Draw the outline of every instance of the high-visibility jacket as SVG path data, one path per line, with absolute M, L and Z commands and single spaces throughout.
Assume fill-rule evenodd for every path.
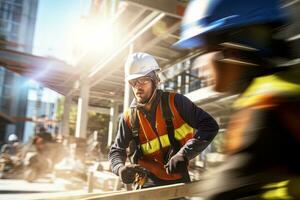
M 229 155 L 226 163 L 230 163 L 224 171 L 219 174 L 214 174 L 217 184 L 213 187 L 218 188 L 216 199 L 231 199 L 242 198 L 249 194 L 260 199 L 300 199 L 300 191 L 294 188 L 299 188 L 300 180 L 300 163 L 296 155 L 300 154 L 300 82 L 299 78 L 300 70 L 289 70 L 274 74 L 255 78 L 246 90 L 234 104 L 235 112 L 231 117 L 225 137 L 225 149 Z M 225 176 L 228 182 L 223 181 Z
M 137 115 L 139 122 L 140 126 L 138 135 L 142 153 L 142 157 L 138 161 L 139 164 L 161 179 L 166 180 L 176 180 L 182 178 L 182 174 L 179 173 L 167 174 L 164 166 L 166 157 L 168 153 L 170 146 L 172 145 L 169 140 L 167 129 L 165 121 L 163 117 L 161 105 L 159 104 L 156 110 L 156 130 L 152 128 L 150 123 L 141 111 L 137 110 Z M 173 115 L 174 137 L 180 144 L 182 146 L 190 139 L 194 137 L 194 129 L 185 122 L 180 115 L 175 107 L 174 102 L 175 93 L 170 93 L 169 100 L 169 105 Z M 130 118 L 130 110 L 127 110 L 124 115 L 124 118 L 128 126 L 131 127 Z

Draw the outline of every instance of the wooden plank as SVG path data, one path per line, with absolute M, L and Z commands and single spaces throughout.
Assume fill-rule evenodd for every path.
M 159 200 L 163 200 L 182 197 L 187 196 L 199 196 L 199 193 L 203 192 L 201 180 L 189 183 L 182 183 L 164 186 L 145 189 L 141 190 L 131 191 L 119 191 L 103 193 L 88 194 L 84 195 L 85 194 L 77 195 L 66 195 L 58 196 L 50 198 L 44 198 L 42 199 L 53 200 L 55 199 L 60 200 L 76 199 L 79 200 L 122 200 L 154 200 L 152 199 Z

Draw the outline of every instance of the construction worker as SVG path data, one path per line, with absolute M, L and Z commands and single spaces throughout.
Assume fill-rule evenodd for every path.
M 16 156 L 19 152 L 20 154 L 20 151 L 22 147 L 22 146 L 19 141 L 18 136 L 15 134 L 10 134 L 8 137 L 8 143 L 3 145 L 1 149 L 1 153 L 5 153 L 10 155 L 12 156 Z
M 1 149 L 0 160 L 0 177 L 3 178 L 20 178 L 22 175 L 22 171 L 24 154 L 23 145 L 20 143 L 17 135 L 13 133 L 8 136 L 8 143 L 3 145 Z
M 123 183 L 128 184 L 132 183 L 136 178 L 136 173 L 144 169 L 147 171 L 147 181 L 142 183 L 143 188 L 190 181 L 190 179 L 187 168 L 189 160 L 200 154 L 210 143 L 218 132 L 218 126 L 216 122 L 210 115 L 194 104 L 187 98 L 180 94 L 164 92 L 158 89 L 159 79 L 157 72 L 161 69 L 153 56 L 145 53 L 134 53 L 128 57 L 125 65 L 126 75 L 126 80 L 131 85 L 134 95 L 134 99 L 129 109 L 125 111 L 120 121 L 117 135 L 109 153 L 109 158 L 113 172 L 120 176 Z M 132 164 L 124 165 L 127 157 L 126 150 L 130 143 L 133 150 L 130 158 Z
M 300 162 L 298 158 L 300 151 L 300 67 L 289 62 L 293 55 L 287 46 L 287 42 L 279 37 L 288 21 L 288 13 L 278 0 L 252 0 L 248 1 L 234 0 L 194 0 L 189 3 L 183 19 L 180 39 L 174 46 L 178 48 L 188 48 L 203 49 L 206 66 L 210 69 L 215 82 L 214 89 L 220 92 L 230 92 L 234 94 L 241 94 L 233 104 L 235 111 L 231 118 L 226 134 L 225 147 L 228 157 L 220 173 L 215 172 L 213 177 L 208 176 L 208 181 L 203 183 L 204 191 L 212 191 L 201 195 L 215 199 L 229 200 L 238 199 L 300 199 Z

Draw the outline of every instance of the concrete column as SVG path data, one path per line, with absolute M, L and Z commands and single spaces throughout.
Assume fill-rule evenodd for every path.
M 124 111 L 129 107 L 131 102 L 133 98 L 133 93 L 132 95 L 131 87 L 128 82 L 125 82 L 124 97 L 123 111 Z
M 125 111 L 129 106 L 133 98 L 133 95 L 131 91 L 131 87 L 127 81 L 125 81 L 124 97 L 123 111 Z M 127 55 L 129 55 L 133 53 L 133 45 L 134 44 L 130 45 L 129 52 L 129 54 Z M 126 71 L 127 70 L 129 69 L 125 69 L 125 71 L 125 78 L 127 73 L 128 75 L 128 71 Z
M 190 84 L 190 73 L 191 75 L 190 70 L 187 70 L 185 76 L 185 94 L 189 93 L 189 89 L 190 85 L 189 82 Z
M 107 144 L 109 147 L 112 142 L 114 140 L 117 129 L 118 117 L 118 104 L 114 102 L 113 102 L 111 107 L 110 110 L 110 118 L 108 134 L 108 140 Z
M 78 101 L 77 116 L 76 127 L 75 136 L 79 138 L 86 138 L 86 134 L 88 117 L 88 110 L 89 92 L 89 84 L 88 79 L 83 79 L 85 80 L 81 80 L 80 85 L 80 95 Z
M 69 118 L 70 110 L 72 102 L 72 97 L 70 95 L 66 95 L 65 97 L 64 104 L 64 108 L 62 122 L 62 128 L 61 132 L 63 136 L 69 136 Z

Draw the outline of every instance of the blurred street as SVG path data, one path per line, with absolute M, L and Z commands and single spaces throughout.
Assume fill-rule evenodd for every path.
M 42 198 L 60 195 L 61 194 L 87 194 L 87 185 L 82 182 L 77 184 L 77 186 L 73 185 L 68 181 L 64 179 L 57 178 L 52 182 L 47 178 L 42 178 L 33 183 L 30 183 L 24 180 L 16 179 L 0 179 L 0 199 L 4 200 L 11 199 L 17 200 L 18 199 L 27 199 Z M 95 189 L 94 188 L 94 192 L 100 192 L 103 190 Z
M 31 193 L 33 194 L 44 193 L 63 192 L 68 191 L 65 186 L 66 183 L 67 182 L 61 179 L 57 179 L 53 182 L 50 182 L 50 180 L 45 178 L 46 179 L 41 179 L 33 183 L 30 183 L 24 180 L 12 179 L 0 179 L 0 199 L 24 199 L 24 195 L 30 197 L 31 197 Z M 82 190 L 83 191 L 84 187 Z
M 56 177 L 50 173 L 38 178 L 32 182 L 22 179 L 16 179 L 12 178 L 8 179 L 0 179 L 0 199 L 26 199 L 41 198 L 67 194 L 74 195 L 83 194 L 87 194 L 89 190 L 88 181 L 81 178 L 78 175 L 69 173 L 65 170 L 66 175 L 62 176 L 57 172 Z M 102 162 L 100 166 L 103 166 L 104 171 L 94 171 L 92 180 L 93 184 L 90 186 L 90 190 L 94 193 L 99 193 L 108 192 L 114 190 L 118 185 L 118 180 L 116 176 L 107 171 L 108 169 L 108 162 Z

